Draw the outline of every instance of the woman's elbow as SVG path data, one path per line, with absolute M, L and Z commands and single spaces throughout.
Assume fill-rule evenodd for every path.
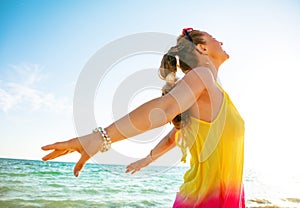
M 179 135 L 180 132 L 179 129 L 173 128 L 168 135 L 168 145 L 172 145 L 176 144 L 176 139 Z
M 172 146 L 176 144 L 176 142 L 175 137 L 169 137 L 167 141 L 168 145 L 168 146 Z

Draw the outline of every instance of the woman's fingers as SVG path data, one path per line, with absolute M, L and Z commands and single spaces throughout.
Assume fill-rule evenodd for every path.
M 66 145 L 64 144 L 67 142 L 55 142 L 57 143 L 47 145 L 42 147 L 42 150 L 46 150 L 44 151 L 49 150 L 57 149 L 59 150 L 65 148 Z
M 130 173 L 133 174 L 139 171 L 141 168 L 137 167 L 133 167 L 133 168 L 128 169 L 127 168 L 126 173 Z
M 135 174 L 134 173 L 139 171 L 142 167 L 143 166 L 138 163 L 139 161 L 132 163 L 126 167 L 126 169 L 125 173 L 127 173 L 131 172 L 131 174 Z
M 130 173 L 133 174 L 139 171 L 141 169 L 139 168 L 140 169 L 135 169 Z
M 91 157 L 87 154 L 85 153 L 84 152 L 81 156 L 80 160 L 77 162 L 74 168 L 74 176 L 77 177 L 78 177 L 80 172 L 83 168 L 85 164 L 90 158 Z
M 131 172 L 133 168 L 132 168 L 131 164 L 127 166 L 126 169 L 125 173 L 127 173 Z
M 42 158 L 43 161 L 51 160 L 66 154 L 76 151 L 80 153 L 81 154 L 81 158 L 80 159 L 77 163 L 74 168 L 74 174 L 77 178 L 78 177 L 80 172 L 84 166 L 85 164 L 90 158 L 92 156 L 98 152 L 98 146 L 93 144 L 93 141 L 98 141 L 98 138 L 96 138 L 90 137 L 94 135 L 89 135 L 85 136 L 80 138 L 81 139 L 77 138 L 71 139 L 67 141 L 62 142 L 58 142 L 51 144 L 43 146 L 42 150 L 48 151 L 46 150 L 53 150 L 53 151 Z
M 42 147 L 41 148 L 41 149 L 46 151 L 49 150 L 54 150 L 52 149 L 58 150 L 69 149 L 67 148 L 73 147 L 75 149 L 74 145 L 76 145 L 76 142 L 75 142 L 77 138 L 73 138 L 75 139 L 71 139 L 67 141 L 53 143 L 53 144 L 46 145 Z
M 55 150 L 53 151 L 42 158 L 43 162 L 44 161 L 52 160 L 63 155 L 73 152 L 74 151 L 66 150 Z
M 41 149 L 45 151 L 49 150 L 53 150 L 53 151 L 42 158 L 43 161 L 51 160 L 63 155 L 76 151 L 78 151 L 80 148 L 78 142 L 76 144 L 76 139 L 77 138 L 62 142 L 58 142 L 41 147 Z

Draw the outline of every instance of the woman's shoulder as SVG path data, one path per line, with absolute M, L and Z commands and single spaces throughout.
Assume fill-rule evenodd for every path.
M 187 73 L 184 77 L 184 78 L 187 77 L 193 77 L 197 76 L 196 77 L 204 82 L 214 82 L 214 78 L 213 74 L 210 69 L 206 67 L 201 66 L 199 67 L 194 68 Z
M 215 87 L 216 85 L 216 81 L 212 72 L 209 68 L 201 66 L 202 67 L 197 67 L 191 70 L 186 76 L 190 76 L 197 77 L 198 81 L 200 81 L 204 84 L 205 88 L 209 88 L 213 86 Z
M 191 70 L 190 71 L 190 72 L 194 72 L 200 75 L 205 76 L 211 76 L 209 77 L 213 78 L 213 74 L 211 70 L 207 67 L 203 66 L 199 66 L 197 67 L 196 67 Z

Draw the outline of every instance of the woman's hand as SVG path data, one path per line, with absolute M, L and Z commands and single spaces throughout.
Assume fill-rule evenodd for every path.
M 133 174 L 137 172 L 143 168 L 147 166 L 153 161 L 150 155 L 148 155 L 148 156 L 137 161 L 130 164 L 126 167 L 126 173 L 132 172 L 130 173 Z
M 52 160 L 56 158 L 76 151 L 80 153 L 81 157 L 74 167 L 74 177 L 78 177 L 80 172 L 84 166 L 87 161 L 92 157 L 99 151 L 103 141 L 100 134 L 98 133 L 92 133 L 85 136 L 68 140 L 69 141 L 59 142 L 55 142 L 57 143 L 47 145 L 42 147 L 42 150 L 53 150 L 53 151 L 42 158 L 43 162 L 44 161 Z

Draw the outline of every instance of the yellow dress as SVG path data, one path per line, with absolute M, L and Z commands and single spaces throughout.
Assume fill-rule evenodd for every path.
M 242 180 L 243 174 L 244 146 L 244 122 L 228 95 L 225 91 L 221 89 L 224 96 L 222 105 L 218 115 L 212 122 L 208 122 L 201 120 L 192 117 L 190 123 L 181 130 L 182 139 L 186 141 L 191 155 L 190 168 L 184 175 L 184 183 L 181 185 L 180 190 L 177 194 L 173 207 L 188 208 L 192 207 L 211 208 L 241 208 L 245 207 L 244 193 Z

